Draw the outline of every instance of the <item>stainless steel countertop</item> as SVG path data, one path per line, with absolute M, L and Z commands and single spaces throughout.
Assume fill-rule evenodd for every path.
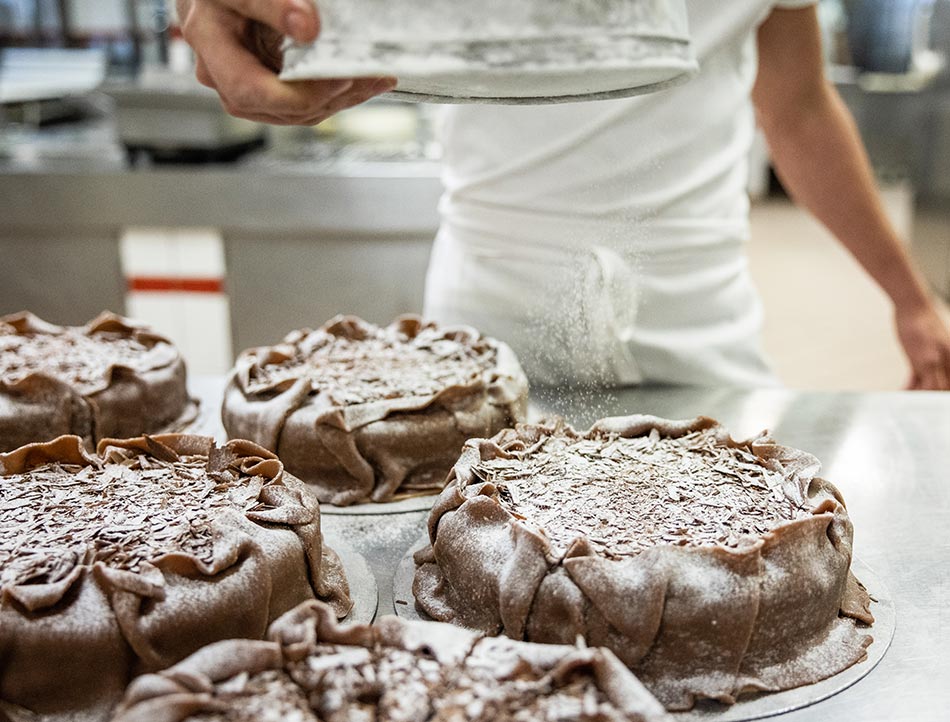
M 784 722 L 950 720 L 950 668 L 946 651 L 950 646 L 950 515 L 950 393 L 816 393 L 768 390 L 750 392 L 693 388 L 643 389 L 562 393 L 541 388 L 533 393 L 535 414 L 559 413 L 580 428 L 603 416 L 644 412 L 678 419 L 704 414 L 721 420 L 736 437 L 749 436 L 768 428 L 781 443 L 810 451 L 823 462 L 822 474 L 843 492 L 855 529 L 855 555 L 875 571 L 886 585 L 896 606 L 897 628 L 892 645 L 879 665 L 858 683 L 826 701 L 776 717 Z M 392 610 L 392 577 L 407 547 L 422 534 L 426 513 L 416 512 L 392 516 L 356 517 L 323 515 L 327 531 L 347 538 L 351 546 L 366 557 L 377 578 L 380 592 L 379 615 Z M 216 409 L 221 387 L 219 379 L 197 379 L 193 387 L 206 401 L 206 412 Z M 209 417 L 207 429 L 214 431 L 214 419 Z
M 384 144 L 289 140 L 230 163 L 163 165 L 129 168 L 118 137 L 109 99 L 93 98 L 89 102 L 99 109 L 96 116 L 80 122 L 36 130 L 23 127 L 5 127 L 0 117 L 0 196 L 3 200 L 0 235 L 70 232 L 105 232 L 111 236 L 125 226 L 199 226 L 271 236 L 295 232 L 432 236 L 438 224 L 437 204 L 442 190 L 439 162 L 425 157 L 421 147 L 401 152 Z
M 37 234 L 61 232 L 64 226 L 72 232 L 103 232 L 117 236 L 117 229 L 129 226 L 210 226 L 228 233 L 235 231 L 257 233 L 270 237 L 276 234 L 300 232 L 432 236 L 438 224 L 437 204 L 441 193 L 438 165 L 432 162 L 366 163 L 342 165 L 331 170 L 295 165 L 253 170 L 242 167 L 209 166 L 204 168 L 164 166 L 148 170 L 116 169 L 52 168 L 37 172 L 4 171 L 0 166 L 0 196 L 3 200 L 3 211 L 0 215 L 0 235 L 26 232 Z

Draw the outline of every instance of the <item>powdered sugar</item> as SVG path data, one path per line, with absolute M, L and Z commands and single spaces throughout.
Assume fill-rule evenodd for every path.
M 264 479 L 223 470 L 210 470 L 208 456 L 191 456 L 172 462 L 137 454 L 122 463 L 83 467 L 53 463 L 22 473 L 0 478 L 0 586 L 33 583 L 53 583 L 65 577 L 76 565 L 102 562 L 111 567 L 136 572 L 150 559 L 167 552 L 186 552 L 209 564 L 213 557 L 213 535 L 210 523 L 217 512 L 230 507 L 245 511 L 264 509 L 258 498 Z
M 476 476 L 497 485 L 502 506 L 543 530 L 552 543 L 563 551 L 578 537 L 586 537 L 595 549 L 609 557 L 631 556 L 658 544 L 739 546 L 745 541 L 756 538 L 782 522 L 809 514 L 784 496 L 780 475 L 763 465 L 750 449 L 722 444 L 713 431 L 704 429 L 676 438 L 651 435 L 626 439 L 608 435 L 588 439 L 568 433 L 553 434 L 527 453 L 515 453 L 513 459 L 489 459 L 473 468 Z
M 125 334 L 101 331 L 90 334 L 84 328 L 67 328 L 58 334 L 36 333 L 17 333 L 11 326 L 0 326 L 0 379 L 11 385 L 32 374 L 43 373 L 75 386 L 80 393 L 94 389 L 103 383 L 109 368 L 118 365 L 139 369 L 149 348 L 140 341 Z
M 356 338 L 319 331 L 293 334 L 277 349 L 280 356 L 253 366 L 248 390 L 258 387 L 277 387 L 302 377 L 309 377 L 313 393 L 326 393 L 337 403 L 344 405 L 408 397 L 432 396 L 450 387 L 477 384 L 483 373 L 495 364 L 496 350 L 482 339 L 452 339 L 434 328 L 428 328 L 411 338 L 392 326 L 380 328 L 366 324 L 366 336 Z

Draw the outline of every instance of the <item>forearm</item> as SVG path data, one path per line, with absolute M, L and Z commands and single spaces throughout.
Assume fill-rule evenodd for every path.
M 929 295 L 924 281 L 915 268 L 904 245 L 886 215 L 868 159 L 853 119 L 834 88 L 823 84 L 806 103 L 794 112 L 772 120 L 760 117 L 771 151 L 776 171 L 793 198 L 817 217 L 851 253 L 888 295 L 899 311 L 921 308 L 929 304 Z

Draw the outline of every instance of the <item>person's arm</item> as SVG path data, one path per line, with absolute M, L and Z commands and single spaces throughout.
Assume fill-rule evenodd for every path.
M 184 37 L 196 53 L 196 76 L 201 83 L 217 91 L 226 110 L 235 116 L 278 125 L 313 125 L 335 113 L 393 88 L 397 82 L 392 78 L 339 79 L 285 83 L 276 77 L 280 66 L 279 42 L 285 34 L 302 43 L 313 42 L 319 31 L 319 16 L 315 5 L 309 0 L 177 0 L 177 10 Z
M 758 30 L 759 70 L 753 93 L 758 120 L 765 133 L 777 173 L 793 198 L 816 216 L 839 240 L 889 296 L 894 306 L 897 332 L 912 367 L 911 388 L 950 390 L 950 334 L 925 283 L 884 212 L 867 156 L 853 120 L 834 87 L 825 78 L 817 13 L 813 6 L 805 9 L 775 9 Z

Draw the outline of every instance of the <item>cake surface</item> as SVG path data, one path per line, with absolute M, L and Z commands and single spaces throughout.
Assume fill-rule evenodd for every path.
M 445 722 L 463 720 L 471 722 L 562 722 L 566 720 L 597 722 L 669 722 L 662 707 L 608 650 L 524 643 L 502 638 L 488 638 L 448 625 L 431 622 L 406 622 L 393 617 L 382 618 L 376 626 L 338 626 L 325 606 L 310 602 L 291 611 L 272 625 L 266 643 L 235 639 L 209 646 L 169 670 L 133 681 L 113 722 L 185 721 L 204 722 L 348 722 L 359 719 L 380 722 Z
M 492 434 L 524 418 L 527 399 L 527 381 L 512 351 L 504 344 L 482 336 L 471 328 L 440 328 L 407 315 L 382 328 L 353 317 L 337 317 L 315 331 L 303 330 L 290 333 L 280 345 L 250 349 L 240 355 L 227 387 L 222 410 L 223 423 L 231 438 L 248 438 L 277 453 L 289 470 L 313 486 L 321 502 L 344 505 L 367 501 L 381 501 L 439 490 L 465 439 Z
M 98 455 L 88 454 L 78 436 L 67 436 L 0 455 L 0 709 L 11 704 L 50 719 L 104 719 L 133 675 L 170 666 L 206 643 L 237 636 L 261 639 L 269 623 L 300 602 L 317 598 L 328 601 L 337 616 L 346 616 L 351 606 L 346 578 L 337 555 L 322 543 L 318 502 L 306 485 L 285 472 L 275 455 L 247 441 L 234 441 L 217 448 L 209 437 L 176 434 L 99 442 Z
M 683 422 L 633 415 L 602 420 L 584 434 L 558 423 L 505 430 L 492 439 L 469 440 L 429 518 L 429 546 L 417 553 L 413 590 L 418 606 L 431 617 L 485 632 L 540 642 L 566 643 L 581 635 L 591 644 L 611 648 L 670 710 L 688 709 L 705 697 L 730 704 L 743 692 L 782 690 L 819 681 L 864 659 L 871 639 L 864 628 L 873 622 L 867 594 L 850 572 L 853 529 L 839 492 L 817 476 L 819 465 L 813 455 L 776 444 L 769 436 L 735 442 L 717 422 L 703 417 Z
M 0 452 L 67 434 L 80 435 L 91 449 L 100 438 L 127 437 L 159 432 L 190 421 L 197 409 L 187 394 L 185 364 L 171 342 L 134 321 L 106 312 L 82 327 L 63 327 L 50 324 L 27 312 L 0 317 Z

